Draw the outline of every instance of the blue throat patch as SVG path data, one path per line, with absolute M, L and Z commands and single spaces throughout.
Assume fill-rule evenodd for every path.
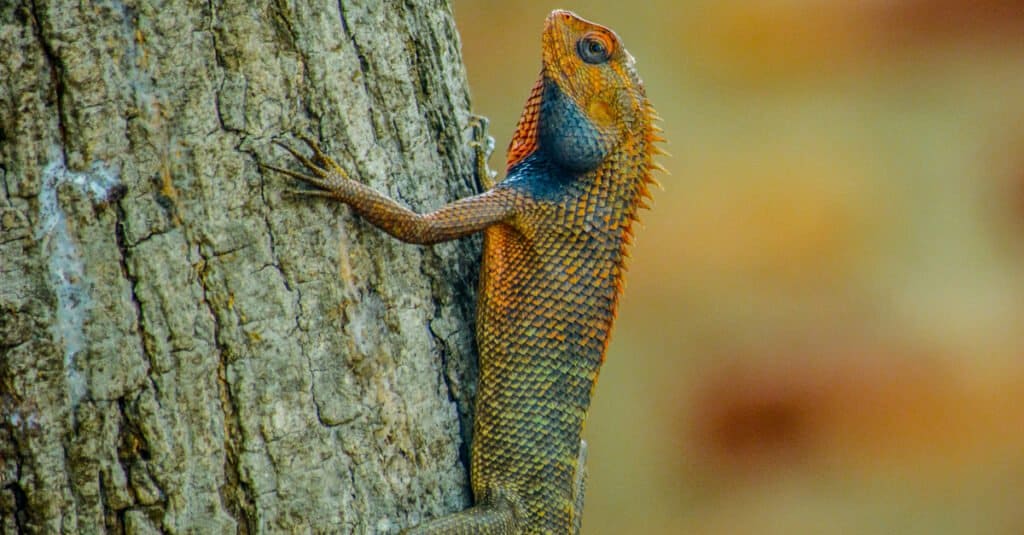
M 594 169 L 603 162 L 609 150 L 605 145 L 602 134 L 586 117 L 575 103 L 562 92 L 555 82 L 545 79 L 541 102 L 537 149 L 510 169 L 504 183 L 527 193 L 539 200 L 554 201 L 562 198 L 583 174 Z

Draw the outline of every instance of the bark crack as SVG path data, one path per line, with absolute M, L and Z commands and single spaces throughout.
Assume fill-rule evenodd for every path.
M 4 487 L 4 489 L 11 493 L 14 499 L 15 505 L 13 517 L 18 533 L 29 533 L 28 521 L 27 517 L 29 513 L 28 500 L 27 495 L 19 482 L 21 469 L 20 464 L 16 466 L 17 476 L 15 481 Z
M 277 250 L 275 233 L 268 213 L 272 208 L 266 196 L 266 175 L 260 170 L 259 175 L 259 189 L 262 206 L 261 214 L 269 241 L 269 248 L 273 261 L 270 265 L 274 267 L 281 278 L 283 286 L 289 293 L 294 295 L 295 314 L 292 319 L 295 330 L 305 332 L 301 325 L 300 319 L 302 308 L 302 290 L 297 284 L 293 287 L 285 273 Z M 317 399 L 315 375 L 316 371 L 311 355 L 307 352 L 304 344 L 299 340 L 296 344 L 300 354 L 306 361 L 309 371 L 309 393 L 318 423 L 325 428 L 333 426 L 324 421 L 321 412 L 321 402 Z M 252 152 L 252 157 L 258 161 L 260 156 Z
M 440 361 L 439 379 L 445 387 L 449 402 L 455 404 L 457 411 L 456 422 L 459 427 L 459 435 L 460 442 L 458 450 L 460 461 L 468 473 L 470 465 L 470 453 L 469 449 L 472 439 L 473 401 L 474 379 L 469 386 L 462 382 L 452 360 L 453 354 L 452 347 L 454 343 L 437 332 L 432 321 L 428 322 L 428 329 L 438 350 Z M 437 278 L 436 272 L 427 272 L 421 262 L 421 275 L 431 282 L 433 296 L 439 295 L 438 284 L 443 281 Z M 442 316 L 442 304 L 439 299 L 433 299 L 432 318 L 436 319 Z M 473 373 L 477 372 L 475 361 L 477 357 L 475 343 L 471 343 L 470 354 L 474 361 L 466 372 Z M 423 253 L 438 261 L 438 256 L 433 250 Z M 468 326 L 472 331 L 473 323 L 471 319 Z M 472 310 L 466 313 L 472 319 Z M 473 295 L 470 291 L 468 298 L 472 299 Z
M 128 263 L 132 248 L 128 244 L 124 224 L 126 214 L 121 202 L 116 202 L 115 207 L 116 220 L 115 225 L 115 239 L 119 252 L 118 261 L 122 277 L 129 283 L 129 294 L 132 306 L 135 313 L 136 327 L 140 341 L 140 347 L 149 365 L 149 370 L 153 370 L 153 356 L 142 341 L 145 335 L 145 318 L 142 304 L 139 299 L 137 290 L 138 282 L 137 278 L 130 268 Z M 146 375 L 150 375 L 148 369 Z
M 339 0 L 337 5 L 343 32 L 348 38 L 354 50 L 360 66 L 360 76 L 357 77 L 362 86 L 366 96 L 379 104 L 380 99 L 380 95 L 371 88 L 367 81 L 370 77 L 372 70 L 370 66 L 365 53 L 355 36 L 348 22 L 348 17 L 345 10 L 343 1 Z M 376 117 L 378 106 L 374 105 L 369 107 L 367 111 L 369 116 L 374 127 L 370 130 L 373 135 L 373 144 L 379 144 L 380 140 L 377 130 L 378 121 Z M 324 132 L 320 131 L 321 137 Z
M 227 345 L 223 338 L 221 321 L 209 297 L 209 286 L 206 273 L 211 259 L 200 251 L 199 255 L 203 258 L 198 279 L 202 296 L 202 301 L 211 317 L 213 324 L 213 336 L 217 351 L 217 375 L 216 379 L 223 417 L 224 447 L 226 459 L 224 466 L 224 484 L 220 490 L 221 499 L 226 511 L 237 521 L 238 533 L 246 535 L 255 531 L 257 511 L 251 488 L 243 479 L 238 469 L 239 455 L 242 448 L 241 426 L 235 401 L 226 374 L 227 359 L 229 352 Z
M 60 150 L 64 161 L 68 161 L 67 149 L 69 142 L 66 121 L 67 117 L 65 104 L 64 68 L 63 63 L 53 46 L 44 35 L 41 22 L 43 10 L 37 1 L 33 0 L 31 4 L 30 18 L 33 30 L 47 63 L 50 67 L 50 75 L 53 86 L 57 108 L 57 125 L 61 142 Z
M 8 206 L 13 206 L 13 204 L 9 186 L 7 178 L 7 171 L 6 166 L 0 164 L 0 181 L 3 185 L 4 194 L 4 198 Z M 0 135 L 0 141 L 4 141 L 6 139 Z

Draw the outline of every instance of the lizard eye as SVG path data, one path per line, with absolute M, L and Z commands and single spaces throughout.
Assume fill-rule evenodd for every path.
M 592 32 L 583 36 L 577 43 L 577 53 L 584 62 L 592 64 L 599 64 L 607 62 L 611 56 L 612 44 L 606 36 L 596 32 Z

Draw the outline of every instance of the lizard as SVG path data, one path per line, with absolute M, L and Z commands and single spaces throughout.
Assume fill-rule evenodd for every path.
M 656 143 L 665 141 L 632 58 L 614 31 L 561 9 L 547 16 L 542 34 L 542 71 L 529 96 L 508 149 L 506 178 L 494 185 L 483 158 L 481 182 L 489 189 L 421 216 L 348 176 L 310 137 L 299 135 L 313 156 L 278 141 L 306 169 L 302 172 L 264 165 L 312 187 L 292 192 L 340 201 L 381 230 L 407 243 L 432 244 L 483 232 L 483 253 L 477 301 L 476 340 L 480 370 L 470 455 L 470 479 L 475 504 L 468 509 L 421 524 L 405 533 L 469 534 L 578 533 L 582 511 L 586 446 L 581 434 L 606 350 L 622 289 L 626 258 L 639 208 L 648 208 L 653 170 L 665 171 L 653 156 L 666 153 Z

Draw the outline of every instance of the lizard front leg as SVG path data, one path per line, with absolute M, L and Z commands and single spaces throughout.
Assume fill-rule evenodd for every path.
M 303 182 L 315 188 L 290 190 L 292 194 L 329 198 L 346 204 L 367 220 L 385 232 L 405 242 L 421 244 L 432 244 L 455 239 L 480 231 L 489 226 L 512 217 L 514 210 L 514 201 L 512 191 L 505 189 L 491 189 L 479 195 L 458 200 L 428 214 L 418 214 L 400 205 L 388 197 L 350 178 L 344 170 L 320 149 L 319 145 L 309 137 L 296 134 L 313 152 L 312 159 L 285 143 L 274 141 L 301 163 L 307 172 L 298 172 L 266 164 L 262 166 Z

